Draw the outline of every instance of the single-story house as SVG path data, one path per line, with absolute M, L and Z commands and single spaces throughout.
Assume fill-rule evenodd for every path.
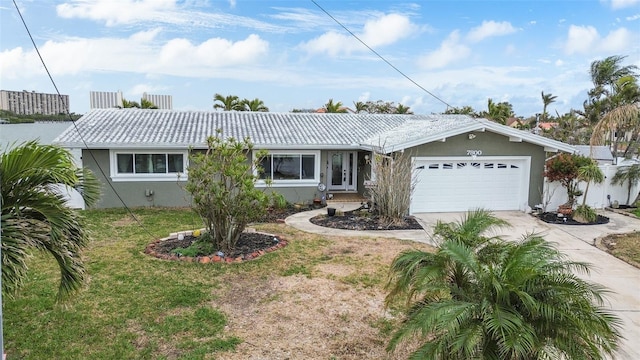
M 83 164 L 95 172 L 105 185 L 100 207 L 121 207 L 120 197 L 129 206 L 186 206 L 190 204 L 189 194 L 183 190 L 188 173 L 188 151 L 206 149 L 206 138 L 221 128 L 223 137 L 250 138 L 256 149 L 266 149 L 270 155 L 263 161 L 264 177 L 272 179 L 272 190 L 280 192 L 291 202 L 308 202 L 327 194 L 350 193 L 365 194 L 371 172 L 370 160 L 374 151 L 388 152 L 407 151 L 413 158 L 417 185 L 411 201 L 411 213 L 427 212 L 462 211 L 480 207 L 492 210 L 526 210 L 529 205 L 541 203 L 544 164 L 548 152 L 575 152 L 574 146 L 482 119 L 477 119 L 464 115 L 407 115 L 234 112 L 122 109 L 96 109 L 86 114 L 56 139 L 56 143 L 69 149 L 82 149 Z M 257 186 L 267 186 L 261 180 Z

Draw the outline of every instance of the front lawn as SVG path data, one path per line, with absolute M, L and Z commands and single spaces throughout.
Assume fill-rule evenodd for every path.
M 289 246 L 253 261 L 226 265 L 163 261 L 142 253 L 148 243 L 171 232 L 202 227 L 198 215 L 186 209 L 139 209 L 134 212 L 144 226 L 140 227 L 123 209 L 85 211 L 93 240 L 84 255 L 91 278 L 87 288 L 65 306 L 55 304 L 57 268 L 52 260 L 37 252 L 29 262 L 30 272 L 24 287 L 15 299 L 4 297 L 4 329 L 5 349 L 9 359 L 242 359 L 250 358 L 369 359 L 384 358 L 389 326 L 397 319 L 383 309 L 384 285 L 389 263 L 401 251 L 408 248 L 428 248 L 428 246 L 400 240 L 364 238 L 329 238 L 300 232 L 283 224 L 260 224 L 257 229 L 282 235 L 290 241 Z

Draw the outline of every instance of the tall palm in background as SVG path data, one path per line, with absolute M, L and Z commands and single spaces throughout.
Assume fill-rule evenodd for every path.
M 392 263 L 387 305 L 397 304 L 397 300 L 407 301 L 406 317 L 392 337 L 388 349 L 393 350 L 406 340 L 420 339 L 420 343 L 409 358 L 416 359 L 603 359 L 605 354 L 611 355 L 615 351 L 620 334 L 620 319 L 602 309 L 604 289 L 579 278 L 571 271 L 589 271 L 588 265 L 567 260 L 559 252 L 540 237 L 530 235 L 515 243 L 485 235 L 497 226 L 505 226 L 504 222 L 485 211 L 479 210 L 467 214 L 461 222 L 448 224 L 438 223 L 433 231 L 440 244 L 434 253 L 412 250 L 401 253 Z
M 234 95 L 224 96 L 220 94 L 216 93 L 214 96 L 214 109 L 221 109 L 225 111 L 242 111 L 245 105 L 240 101 L 239 97 Z
M 480 112 L 480 116 L 501 124 L 506 124 L 507 119 L 515 115 L 513 111 L 512 106 L 509 102 L 505 102 L 495 103 L 490 97 L 487 102 L 487 111 Z
M 396 108 L 396 114 L 413 114 L 413 112 L 411 111 L 409 106 L 405 106 L 401 104 L 397 104 L 399 105 Z
M 142 98 L 140 104 L 140 108 L 145 109 L 158 109 L 158 105 L 157 107 L 152 101 Z
M 540 119 L 544 122 L 546 122 L 548 117 L 547 107 L 551 104 L 556 101 L 557 97 L 551 94 L 545 94 L 542 90 L 541 94 L 543 105 L 542 119 Z
M 87 231 L 83 226 L 82 218 L 79 212 L 66 206 L 64 196 L 54 189 L 60 184 L 77 188 L 82 195 L 87 206 L 92 206 L 97 202 L 100 188 L 98 181 L 90 171 L 78 168 L 74 165 L 72 155 L 67 151 L 57 146 L 37 144 L 34 140 L 5 151 L 0 157 L 1 219 L 0 237 L 2 244 L 2 292 L 10 295 L 15 294 L 22 284 L 27 272 L 27 259 L 33 250 L 43 250 L 51 254 L 56 261 L 60 270 L 60 280 L 58 299 L 63 299 L 83 286 L 87 276 L 81 256 L 81 249 L 86 246 L 89 236 Z
M 347 111 L 343 106 L 342 102 L 334 102 L 333 99 L 329 99 L 329 100 L 323 107 L 326 113 L 346 113 Z
M 257 98 L 250 100 L 246 99 L 242 100 L 242 104 L 245 111 L 258 112 L 268 112 L 269 108 L 265 105 L 263 101 Z
M 614 133 L 612 151 L 614 157 L 618 157 L 618 147 L 620 142 L 624 141 L 628 142 L 624 152 L 623 156 L 627 157 L 634 153 L 637 149 L 640 138 L 640 103 L 628 104 L 619 106 L 606 113 L 594 126 L 590 140 L 591 146 L 603 145 L 607 142 L 609 137 Z M 625 139 L 628 135 L 628 141 Z
M 355 112 L 358 113 L 368 112 L 368 107 L 367 103 L 360 101 L 356 102 L 354 102 Z

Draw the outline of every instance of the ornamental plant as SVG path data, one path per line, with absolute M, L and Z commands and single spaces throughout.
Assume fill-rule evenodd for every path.
M 265 214 L 270 198 L 262 191 L 255 186 L 260 170 L 260 160 L 267 154 L 261 150 L 252 161 L 250 155 L 254 147 L 248 137 L 241 141 L 231 137 L 224 140 L 221 136 L 222 130 L 216 130 L 216 136 L 210 136 L 207 140 L 208 149 L 205 153 L 199 152 L 192 152 L 190 159 L 189 174 L 186 189 L 192 196 L 195 210 L 202 219 L 210 239 L 217 250 L 225 253 L 234 249 L 242 233 L 248 224 L 260 219 Z
M 551 182 L 558 181 L 567 191 L 567 196 L 568 200 L 566 204 L 572 207 L 576 202 L 576 198 L 582 195 L 582 191 L 578 188 L 579 182 L 579 170 L 581 167 L 591 165 L 594 161 L 588 157 L 577 155 L 562 153 L 548 160 L 547 159 L 544 176 Z

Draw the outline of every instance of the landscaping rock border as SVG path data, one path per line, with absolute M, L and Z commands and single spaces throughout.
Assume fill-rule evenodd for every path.
M 283 248 L 288 245 L 288 241 L 284 237 L 267 233 L 259 233 L 270 236 L 278 240 L 273 246 L 236 257 L 227 257 L 214 254 L 205 256 L 190 257 L 186 256 L 180 256 L 173 254 L 169 254 L 157 252 L 156 249 L 157 245 L 164 241 L 172 240 L 176 240 L 180 237 L 185 237 L 193 236 L 194 230 L 186 231 L 172 233 L 167 237 L 159 239 L 147 245 L 144 251 L 145 254 L 164 260 L 175 261 L 195 262 L 204 264 L 211 263 L 239 263 L 256 259 L 265 254 Z M 201 232 L 205 230 L 201 228 Z M 252 233 L 256 231 L 248 231 Z

